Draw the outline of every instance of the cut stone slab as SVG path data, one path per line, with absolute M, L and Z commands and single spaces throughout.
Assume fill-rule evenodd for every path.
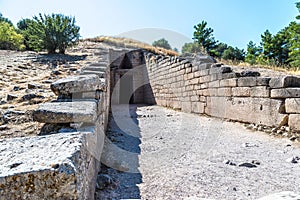
M 74 76 L 62 79 L 59 80 L 51 84 L 51 90 L 57 95 L 64 95 L 69 96 L 70 94 L 88 91 L 91 91 L 96 90 L 101 88 L 101 82 L 98 76 L 94 74 L 90 74 L 88 75 L 84 75 Z
M 205 109 L 205 113 L 209 115 L 221 118 L 230 119 L 243 122 L 248 122 L 257 124 L 261 124 L 269 126 L 278 126 L 285 120 L 287 115 L 279 113 L 282 108 L 282 100 L 273 99 L 265 98 L 258 98 L 236 97 L 207 97 L 207 105 Z
M 96 71 L 105 72 L 107 68 L 106 66 L 89 66 L 85 67 L 81 70 L 83 71 L 87 70 L 88 71 Z
M 271 92 L 271 98 L 300 98 L 300 87 L 298 88 L 288 88 L 276 89 L 272 89 Z
M 86 70 L 81 70 L 83 71 L 79 74 L 83 75 L 87 75 L 92 74 L 96 75 L 100 78 L 104 78 L 105 76 L 105 72 L 101 71 L 96 70 L 98 71 Z
M 241 87 L 252 86 L 256 86 L 256 84 L 257 78 L 255 77 L 242 77 L 238 79 L 238 86 Z
M 38 109 L 34 111 L 33 116 L 34 120 L 39 122 L 46 123 L 59 123 L 82 122 L 93 123 L 96 121 L 97 117 L 97 106 L 96 102 L 84 101 L 77 101 L 75 102 L 57 102 L 41 104 Z
M 194 65 L 198 65 L 206 63 L 212 63 L 210 64 L 216 63 L 216 61 L 213 57 L 205 55 L 201 55 L 199 54 L 195 56 L 193 61 L 192 64 Z
M 300 98 L 289 98 L 285 100 L 285 104 L 286 112 L 289 113 L 296 113 L 300 114 Z M 300 124 L 300 121 L 299 122 Z
M 300 77 L 294 76 L 283 76 L 285 77 L 273 78 L 271 79 L 269 83 L 270 87 L 273 88 L 277 88 L 294 87 L 300 87 Z
M 91 132 L 75 132 L 73 133 L 65 133 L 43 136 L 17 138 L 0 140 L 0 199 L 31 199 L 35 200 L 42 199 L 94 199 L 94 196 L 97 174 L 100 167 L 99 155 L 97 159 L 89 149 L 90 143 L 101 141 L 94 138 L 95 134 Z M 101 156 L 104 140 L 102 137 L 102 145 L 99 145 L 98 152 Z
M 288 120 L 289 127 L 293 130 L 295 130 L 300 131 L 300 114 L 290 114 L 289 117 L 289 122 Z

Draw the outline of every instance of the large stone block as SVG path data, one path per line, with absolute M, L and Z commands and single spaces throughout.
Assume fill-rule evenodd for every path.
M 228 88 L 218 88 L 218 96 L 224 96 L 228 97 L 232 96 L 232 88 L 226 87 Z
M 181 110 L 184 112 L 191 113 L 192 111 L 192 103 L 189 101 L 185 101 L 181 103 Z
M 57 95 L 64 95 L 68 96 L 74 93 L 77 93 L 90 91 L 94 91 L 98 89 L 103 89 L 105 83 L 101 83 L 101 82 L 98 76 L 96 75 L 90 74 L 92 75 L 82 75 L 69 77 L 67 78 L 61 79 L 51 84 L 51 90 Z
M 236 87 L 232 88 L 232 96 L 241 97 L 250 97 L 250 87 Z
M 41 104 L 40 105 L 38 109 L 34 111 L 33 116 L 34 120 L 39 122 L 46 123 L 59 123 L 82 122 L 93 123 L 96 121 L 97 117 L 97 106 L 96 102 L 84 101 L 80 101 L 76 102 L 57 102 Z
M 104 141 L 104 135 L 100 138 L 95 138 L 95 133 L 87 132 L 84 133 L 77 132 L 73 133 L 65 133 L 43 136 L 17 138 L 1 140 L 0 151 L 0 199 L 30 199 L 34 200 L 47 199 L 94 199 L 94 195 L 97 175 L 100 165 L 100 158 Z M 89 146 L 93 144 L 97 149 L 90 151 Z M 95 151 L 98 155 L 94 155 Z
M 228 79 L 220 80 L 220 87 L 236 87 L 237 85 L 237 78 L 230 78 L 232 79 Z
M 269 88 L 265 86 L 258 86 L 256 87 L 252 87 L 250 90 L 250 96 L 253 97 L 261 97 L 266 98 L 270 97 L 270 88 Z
M 298 88 L 288 88 L 276 89 L 272 89 L 271 92 L 271 98 L 300 98 L 300 87 Z
M 256 79 L 258 78 L 254 77 L 241 77 L 239 78 L 238 79 L 238 86 L 241 87 L 252 86 L 256 86 Z
M 290 113 L 289 118 L 288 124 L 291 129 L 294 130 L 300 131 L 300 114 L 291 114 Z
M 209 74 L 220 73 L 224 74 L 222 73 L 228 73 L 232 72 L 232 71 L 231 67 L 227 66 L 223 66 L 221 67 L 212 67 L 209 72 Z
M 215 80 L 217 81 L 210 82 L 208 83 L 208 87 L 212 88 L 216 88 L 220 87 L 220 83 L 219 80 Z
M 300 77 L 294 76 L 283 76 L 285 77 L 272 78 L 269 83 L 270 87 L 273 88 L 277 88 L 294 87 L 300 87 Z
M 194 58 L 193 62 L 191 63 L 194 65 L 199 65 L 208 63 L 212 64 L 217 62 L 216 61 L 213 57 L 205 55 L 196 55 Z
M 264 98 L 253 98 L 231 97 L 207 97 L 207 105 L 205 109 L 205 113 L 209 115 L 217 117 L 222 118 L 230 119 L 243 122 L 247 122 L 266 125 L 271 126 L 279 126 L 282 122 L 286 116 L 285 114 L 280 114 L 279 111 L 282 106 L 282 101 L 280 100 Z
M 192 102 L 192 113 L 195 113 L 200 114 L 204 113 L 204 111 L 205 103 L 201 102 Z
M 285 104 L 286 112 L 289 113 L 296 113 L 300 114 L 300 98 L 289 98 L 285 100 Z M 300 125 L 300 120 L 299 123 Z
M 257 85 L 260 86 L 269 86 L 269 81 L 270 83 L 271 78 L 267 77 L 257 77 Z

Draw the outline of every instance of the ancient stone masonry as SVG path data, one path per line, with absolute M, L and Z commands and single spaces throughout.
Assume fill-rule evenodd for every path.
M 300 130 L 300 77 L 294 76 L 287 76 L 275 78 L 263 77 L 257 72 L 249 71 L 245 71 L 241 73 L 235 73 L 230 67 L 215 63 L 215 61 L 207 56 L 197 56 L 190 61 L 186 59 L 178 57 L 165 57 L 149 53 L 145 54 L 148 76 L 154 94 L 155 100 L 158 105 L 164 106 L 188 112 L 207 115 L 221 118 L 270 126 L 280 126 L 287 125 L 294 130 Z
M 42 104 L 33 114 L 33 119 L 44 124 L 39 136 L 16 138 L 0 140 L 0 199 L 94 199 L 94 195 L 97 177 L 100 167 L 100 162 L 113 165 L 117 163 L 125 172 L 126 165 L 119 165 L 117 160 L 121 154 L 119 149 L 113 149 L 105 137 L 107 123 L 114 104 L 142 103 L 155 104 L 191 113 L 201 114 L 238 121 L 276 127 L 288 125 L 291 130 L 300 131 L 300 77 L 294 76 L 286 76 L 274 78 L 260 76 L 259 72 L 247 71 L 239 73 L 233 71 L 231 67 L 216 63 L 211 57 L 200 55 L 190 58 L 173 57 L 158 55 L 142 50 L 114 50 L 106 51 L 102 50 L 100 62 L 83 67 L 79 75 L 61 79 L 51 84 L 51 89 L 57 96 L 57 100 Z
M 106 72 L 107 60 L 86 67 L 81 70 L 81 75 L 74 76 L 59 80 L 51 84 L 51 89 L 58 97 L 56 101 L 42 104 L 39 107 L 33 114 L 33 119 L 44 124 L 39 136 L 0 140 L 0 199 L 94 199 L 94 195 L 97 176 L 100 168 L 100 163 L 109 111 L 107 89 L 106 81 L 103 76 Z

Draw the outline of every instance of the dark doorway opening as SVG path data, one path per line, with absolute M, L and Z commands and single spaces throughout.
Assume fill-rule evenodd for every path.
M 128 75 L 126 74 L 125 76 L 121 76 L 120 83 L 120 90 L 119 103 L 122 104 L 132 104 L 134 103 L 133 90 L 133 79 L 132 75 Z

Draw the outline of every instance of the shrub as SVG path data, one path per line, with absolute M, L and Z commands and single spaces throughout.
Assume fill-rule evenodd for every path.
M 71 46 L 75 44 L 79 41 L 80 34 L 79 33 L 80 28 L 75 24 L 75 18 L 70 17 L 59 14 L 45 15 L 39 14 L 39 17 L 35 16 L 33 20 L 29 20 L 25 22 L 24 31 L 23 33 L 28 40 L 27 43 L 29 47 L 36 51 L 39 51 L 45 49 L 51 54 L 56 53 L 56 49 L 57 50 L 64 55 L 66 48 Z
M 17 33 L 14 27 L 7 22 L 3 21 L 1 21 L 0 24 L 0 49 L 13 50 L 20 50 L 24 49 L 25 46 L 23 44 L 23 37 L 22 35 Z
M 160 39 L 156 41 L 154 41 L 152 45 L 155 47 L 161 47 L 162 48 L 171 50 L 172 49 L 169 43 L 166 39 L 162 38 L 163 39 Z

